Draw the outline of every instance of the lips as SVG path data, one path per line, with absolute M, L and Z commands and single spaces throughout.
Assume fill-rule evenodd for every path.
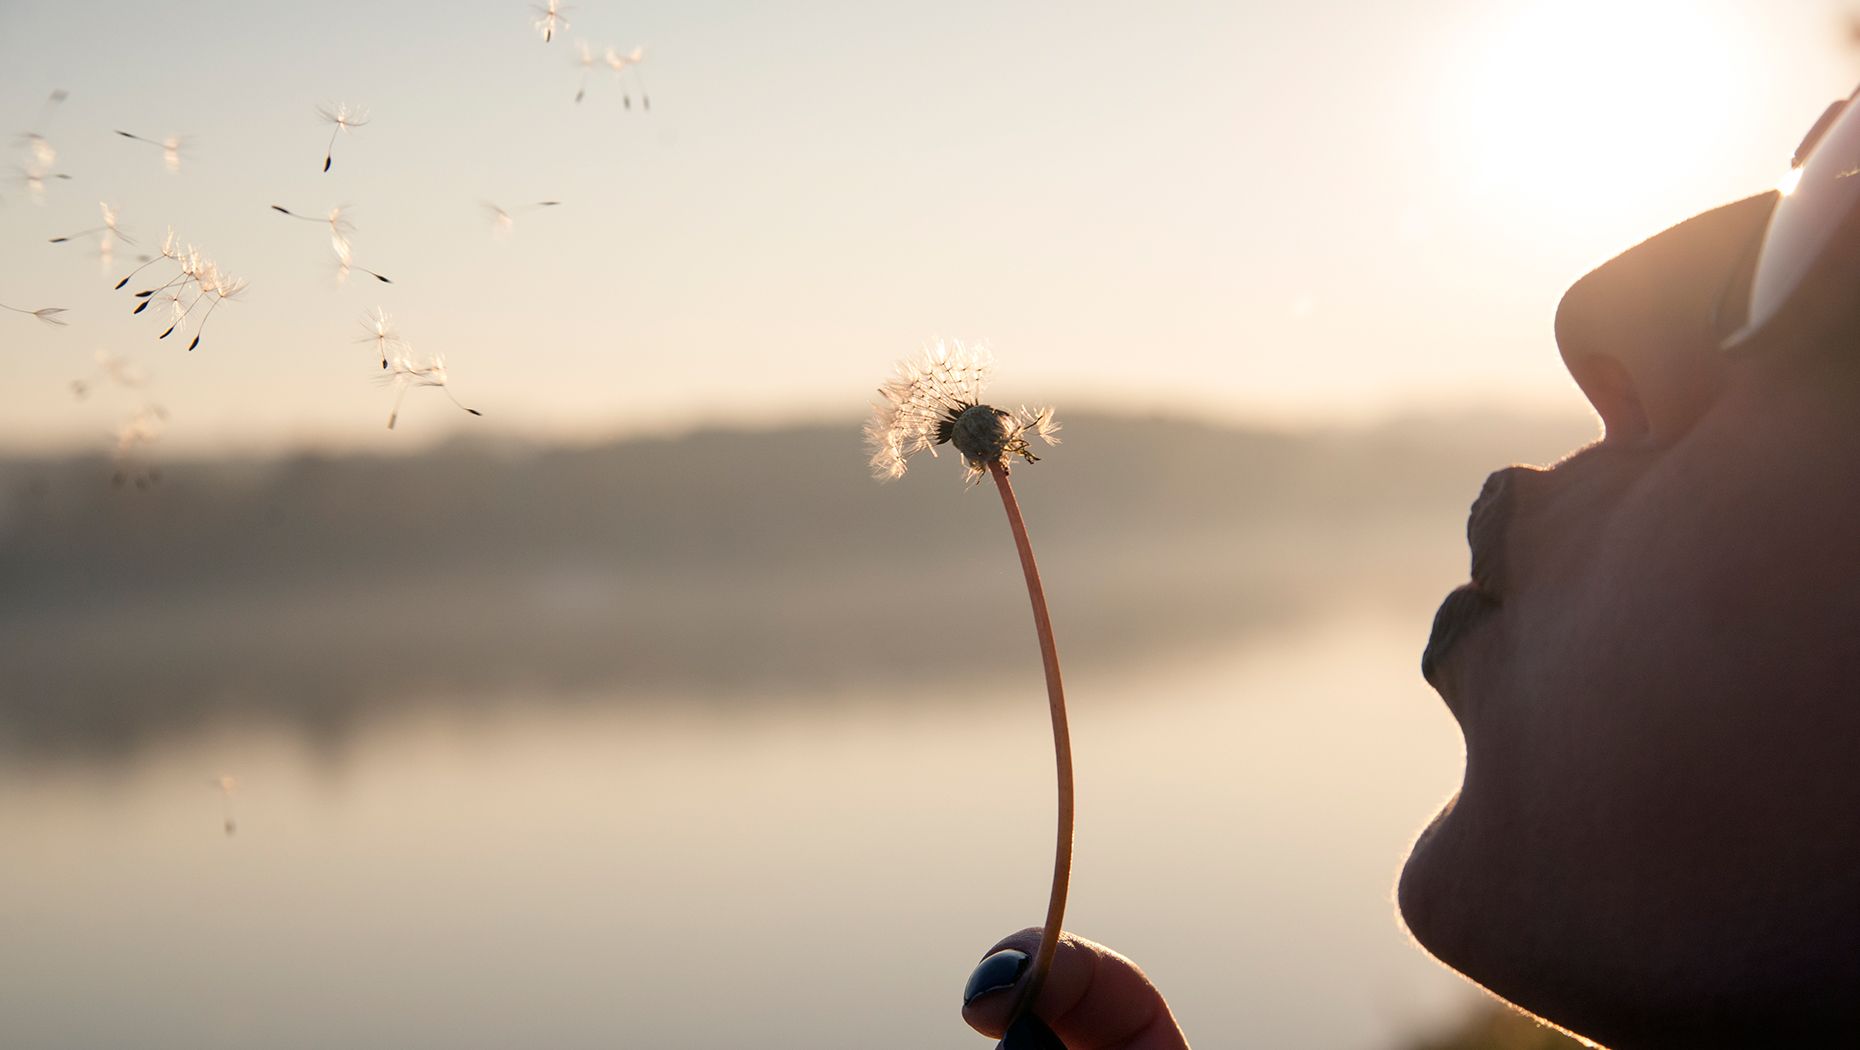
M 1513 480 L 1518 471 L 1527 468 L 1512 467 L 1490 474 L 1469 513 L 1467 532 L 1471 558 L 1471 582 L 1450 592 L 1437 611 L 1421 661 L 1422 676 L 1438 688 L 1438 675 L 1442 662 L 1458 640 L 1500 607 L 1506 581 L 1503 538 L 1513 510 Z
M 1499 602 L 1480 591 L 1475 584 L 1466 584 L 1449 593 L 1437 611 L 1421 661 L 1422 676 L 1437 688 L 1440 684 L 1437 675 L 1441 664 L 1457 640 L 1468 632 L 1472 626 L 1490 615 L 1500 607 Z

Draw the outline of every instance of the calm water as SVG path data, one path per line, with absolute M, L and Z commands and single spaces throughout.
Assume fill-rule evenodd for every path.
M 956 1008 L 967 969 L 995 938 L 1043 916 L 1053 800 L 1043 697 L 1030 645 L 1028 676 L 977 689 L 898 687 L 884 702 L 853 695 L 727 711 L 693 698 L 529 697 L 383 717 L 337 747 L 267 730 L 208 729 L 123 760 L 52 759 L 0 769 L 0 1021 L 8 1047 L 716 1047 L 750 1045 L 934 1048 L 990 1045 L 961 1025 Z M 1081 822 L 1069 927 L 1134 955 L 1169 994 L 1192 1039 L 1205 1046 L 1376 1048 L 1464 1006 L 1471 994 L 1409 943 L 1394 919 L 1390 890 L 1406 841 L 1459 780 L 1459 736 L 1415 670 L 1427 620 L 1396 604 L 1356 606 L 1191 662 L 1114 676 L 1097 669 L 1071 677 Z

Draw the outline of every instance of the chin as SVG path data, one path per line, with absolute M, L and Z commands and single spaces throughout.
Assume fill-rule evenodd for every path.
M 1457 793 L 1416 837 L 1399 877 L 1395 895 L 1401 917 L 1412 937 L 1441 963 L 1550 1025 L 1611 1050 L 1647 1050 L 1850 1045 L 1860 1025 L 1860 965 L 1846 952 L 1796 945 L 1790 957 L 1755 966 L 1736 957 L 1751 950 L 1753 938 L 1719 927 L 1720 935 L 1678 951 L 1627 920 L 1601 923 L 1569 901 L 1519 889 L 1523 870 L 1509 865 L 1481 832 L 1482 816 Z M 1558 853 L 1549 848 L 1523 861 L 1526 866 L 1557 863 Z M 1709 910 L 1700 908 L 1699 925 L 1711 925 Z
M 1411 846 L 1397 883 L 1396 900 L 1402 921 L 1415 940 L 1432 955 L 1461 973 L 1465 973 L 1451 926 L 1466 919 L 1461 893 L 1464 876 L 1443 854 L 1451 852 L 1442 841 L 1453 836 L 1450 827 L 1460 796 L 1455 794 L 1419 833 Z

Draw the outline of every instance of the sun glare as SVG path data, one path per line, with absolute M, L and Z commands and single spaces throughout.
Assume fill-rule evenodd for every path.
M 1484 19 L 1454 42 L 1457 55 L 1445 68 L 1442 133 L 1461 192 L 1498 197 L 1557 219 L 1650 204 L 1668 196 L 1705 162 L 1725 122 L 1741 110 L 1749 63 L 1727 14 L 1715 5 L 1666 0 L 1567 0 L 1535 3 Z

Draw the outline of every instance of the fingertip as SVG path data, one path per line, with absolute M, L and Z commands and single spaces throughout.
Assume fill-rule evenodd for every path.
M 1042 931 L 1038 928 L 1027 928 L 1001 939 L 986 952 L 965 984 L 962 1012 L 965 1022 L 982 1034 L 999 1039 L 1004 1035 L 1016 996 L 1010 993 L 1025 975 L 1028 963 L 1037 950 Z
M 1062 934 L 1049 972 L 1030 1011 L 1051 1037 L 1045 1041 L 1030 1027 L 1007 1034 L 1009 1015 L 1018 998 L 1011 991 L 1027 978 L 1024 964 L 1004 986 L 999 977 L 1009 969 L 1010 952 L 1032 956 L 1037 949 L 1041 931 L 1031 927 L 1001 940 L 983 959 L 965 992 L 964 1020 L 982 1034 L 996 1038 L 1011 1035 L 1001 1046 L 1013 1048 L 1070 1045 L 1129 1048 L 1172 1048 L 1186 1045 L 1165 1000 L 1138 965 L 1109 948 L 1070 934 Z

